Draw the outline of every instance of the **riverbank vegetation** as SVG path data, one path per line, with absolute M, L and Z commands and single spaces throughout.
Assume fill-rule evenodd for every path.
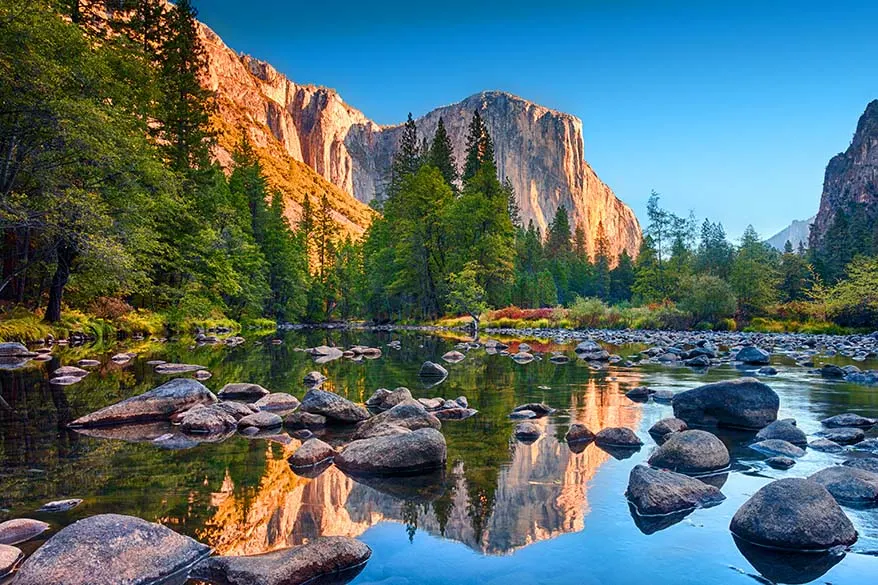
M 521 218 L 511 184 L 498 173 L 491 136 L 478 111 L 473 113 L 462 161 L 455 161 L 454 146 L 440 119 L 434 136 L 423 135 L 410 115 L 402 133 L 385 196 L 374 203 L 380 214 L 359 242 L 342 237 L 325 192 L 306 197 L 299 222 L 290 224 L 283 194 L 272 188 L 244 128 L 230 165 L 222 169 L 214 157 L 219 132 L 214 95 L 201 84 L 206 65 L 191 1 L 180 0 L 172 10 L 159 0 L 113 3 L 110 20 L 90 2 L 21 3 L 0 0 L 0 230 L 3 244 L 0 283 L 0 338 L 31 340 L 78 329 L 95 336 L 144 334 L 291 321 L 366 319 L 382 322 L 427 322 L 462 314 L 496 326 L 544 326 L 786 330 L 826 332 L 878 327 L 878 259 L 850 253 L 851 246 L 834 246 L 818 255 L 802 250 L 773 251 L 750 227 L 737 245 L 730 243 L 720 223 L 662 210 L 658 194 L 652 194 L 642 247 L 614 256 L 601 224 L 592 247 L 582 226 L 572 225 L 567 208 L 560 206 L 545 232 Z

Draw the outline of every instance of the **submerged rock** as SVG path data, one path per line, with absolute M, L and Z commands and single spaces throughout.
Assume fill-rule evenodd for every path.
M 203 365 L 189 364 L 167 363 L 160 363 L 155 368 L 155 372 L 159 374 L 165 374 L 169 375 L 196 372 L 200 370 L 204 370 L 206 369 Z
M 730 524 L 730 529 L 734 535 L 752 544 L 779 549 L 810 551 L 825 551 L 837 546 L 849 546 L 857 540 L 857 534 L 850 521 L 824 486 L 812 480 L 799 478 L 789 478 L 775 481 L 763 487 L 738 509 Z
M 610 447 L 617 447 L 634 449 L 638 449 L 644 444 L 632 430 L 624 427 L 611 427 L 599 431 L 595 436 L 595 441 L 598 445 Z
M 50 528 L 50 525 L 42 521 L 24 518 L 10 520 L 0 523 L 0 544 L 9 545 L 13 545 L 28 541 L 38 536 Z
M 826 439 L 841 445 L 852 445 L 860 442 L 865 439 L 865 435 L 862 429 L 856 428 L 833 428 L 819 433 Z
M 587 428 L 584 424 L 578 423 L 572 423 L 569 428 L 565 436 L 565 439 L 568 444 L 575 443 L 592 442 L 595 438 L 595 434 Z
M 334 458 L 337 452 L 331 446 L 317 438 L 310 438 L 303 443 L 288 459 L 289 464 L 294 468 L 312 467 Z
M 220 390 L 217 395 L 220 399 L 227 400 L 248 400 L 255 401 L 270 394 L 268 390 L 257 384 L 245 383 L 228 383 Z
M 788 420 L 778 420 L 771 423 L 759 431 L 755 437 L 757 441 L 773 439 L 779 439 L 793 444 L 799 447 L 805 447 L 808 441 L 804 432 Z
M 824 419 L 821 422 L 824 426 L 832 428 L 845 427 L 850 427 L 869 428 L 875 425 L 878 420 L 872 418 L 864 417 L 855 413 L 844 413 Z
M 75 585 L 151 585 L 184 571 L 211 553 L 208 547 L 163 526 L 132 517 L 112 514 L 102 514 L 83 519 L 62 529 L 31 555 L 21 566 L 12 583 L 16 585 L 48 585 L 52 584 Z
M 448 371 L 440 365 L 430 361 L 425 361 L 422 365 L 419 371 L 419 377 L 426 378 L 444 378 L 448 376 Z
M 805 451 L 801 448 L 787 441 L 778 439 L 767 439 L 750 445 L 751 450 L 752 449 L 771 456 L 780 456 L 792 458 L 798 458 L 805 455 Z
M 390 475 L 399 474 L 415 474 L 443 468 L 447 457 L 447 451 L 445 439 L 439 431 L 431 428 L 424 428 L 392 435 L 367 438 L 354 441 L 347 445 L 335 459 L 335 465 L 347 473 L 356 474 Z
M 70 427 L 88 427 L 123 424 L 134 422 L 169 420 L 174 414 L 188 409 L 200 404 L 209 405 L 217 402 L 217 397 L 198 381 L 186 378 L 179 378 L 170 381 L 152 390 L 138 396 L 132 397 L 80 418 L 70 423 Z
M 761 429 L 777 419 L 779 404 L 779 397 L 770 387 L 754 378 L 747 377 L 734 380 L 717 382 L 676 394 L 673 400 L 674 415 L 691 425 L 700 426 L 710 426 L 715 425 L 749 429 Z
M 320 538 L 300 546 L 252 556 L 217 556 L 209 558 L 194 568 L 191 574 L 193 578 L 223 585 L 299 585 L 310 582 L 317 582 L 322 577 L 334 577 L 331 583 L 342 584 L 354 578 L 371 556 L 371 549 L 361 542 L 347 537 L 334 536 Z
M 648 461 L 653 466 L 683 473 L 705 473 L 728 468 L 730 461 L 729 452 L 721 440 L 712 434 L 701 430 L 688 430 L 672 434 L 657 450 L 653 452 Z
M 626 496 L 635 507 L 638 514 L 645 516 L 665 515 L 717 504 L 724 500 L 725 496 L 715 487 L 693 478 L 675 472 L 654 469 L 644 465 L 637 465 L 631 470 Z
M 822 470 L 810 476 L 809 479 L 821 484 L 827 489 L 838 502 L 853 504 L 873 504 L 878 503 L 878 474 L 866 470 L 848 466 L 834 466 Z
M 302 400 L 300 407 L 302 411 L 323 416 L 330 422 L 349 424 L 358 422 L 368 419 L 370 415 L 366 409 L 334 393 L 316 389 L 312 389 L 307 392 Z
M 781 456 L 774 456 L 765 460 L 765 463 L 771 467 L 777 469 L 784 470 L 792 468 L 796 463 L 795 459 L 789 457 Z

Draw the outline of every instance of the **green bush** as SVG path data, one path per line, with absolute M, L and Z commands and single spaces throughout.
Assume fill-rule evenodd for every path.
M 737 324 L 735 320 L 731 318 L 727 318 L 725 319 L 720 319 L 716 324 L 714 328 L 717 331 L 737 331 Z
M 568 312 L 568 317 L 573 324 L 578 328 L 597 328 L 602 326 L 608 307 L 604 302 L 596 298 L 588 298 L 576 297 Z
M 730 285 L 723 279 L 709 275 L 699 275 L 685 280 L 682 284 L 682 292 L 681 299 L 678 305 L 680 309 L 691 314 L 696 321 L 704 321 L 715 322 L 720 319 L 731 317 L 736 311 L 737 301 Z

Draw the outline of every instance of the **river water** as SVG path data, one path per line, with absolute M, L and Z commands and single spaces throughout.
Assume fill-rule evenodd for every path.
M 576 359 L 559 366 L 544 360 L 520 365 L 505 357 L 473 349 L 461 363 L 447 366 L 450 376 L 432 389 L 418 382 L 417 371 L 424 360 L 438 361 L 458 340 L 417 333 L 309 330 L 281 333 L 282 345 L 249 341 L 238 347 L 140 343 L 100 350 L 87 347 L 56 350 L 52 361 L 0 373 L 0 520 L 26 516 L 50 522 L 54 530 L 20 547 L 30 553 L 56 530 L 81 518 L 100 513 L 128 514 L 161 523 L 212 546 L 221 555 L 255 554 L 302 543 L 324 534 L 357 537 L 374 549 L 372 557 L 355 584 L 503 584 L 524 582 L 557 585 L 819 583 L 850 585 L 878 582 L 878 510 L 845 508 L 861 536 L 848 554 L 817 559 L 779 556 L 737 547 L 727 527 L 733 514 L 748 497 L 773 478 L 806 476 L 841 459 L 811 450 L 788 472 L 768 468 L 762 455 L 746 447 L 753 435 L 720 432 L 734 459 L 734 472 L 716 479 L 727 498 L 721 505 L 666 522 L 646 522 L 633 516 L 624 495 L 631 467 L 646 460 L 655 444 L 646 431 L 654 422 L 672 415 L 671 405 L 630 402 L 623 393 L 639 385 L 678 391 L 746 373 L 728 365 L 697 373 L 689 368 L 654 365 L 596 370 Z M 250 438 L 236 435 L 220 443 L 157 445 L 149 440 L 165 431 L 148 428 L 120 437 L 87 436 L 65 428 L 72 419 L 167 381 L 145 362 L 155 360 L 201 364 L 214 375 L 204 383 L 215 392 L 228 382 L 251 382 L 303 397 L 303 374 L 316 369 L 328 376 L 325 388 L 362 403 L 379 387 L 407 386 L 416 397 L 466 397 L 479 414 L 467 420 L 443 422 L 449 457 L 446 473 L 413 480 L 357 483 L 332 466 L 314 479 L 294 474 L 285 460 L 301 443 L 288 437 Z M 823 380 L 781 355 L 772 359 L 779 375 L 763 379 L 781 396 L 781 418 L 793 417 L 809 436 L 820 430 L 819 419 L 843 412 L 878 415 L 878 389 Z M 562 441 L 570 421 L 585 423 L 592 431 L 616 425 L 634 428 L 646 446 L 622 460 L 592 444 L 576 454 Z M 544 436 L 529 446 L 513 439 L 509 412 L 520 403 L 542 401 L 559 410 L 542 421 Z M 342 359 L 318 366 L 299 347 L 371 345 L 383 349 L 382 358 L 358 362 Z M 79 384 L 63 387 L 48 385 L 48 372 L 86 357 L 103 362 Z M 84 503 L 67 513 L 35 513 L 45 501 L 82 497 Z M 561 349 L 573 357 L 573 346 L 528 340 L 537 352 Z M 122 367 L 108 357 L 125 348 L 139 356 Z M 643 348 L 634 346 L 610 349 L 627 356 Z M 385 346 L 390 340 L 401 340 L 400 350 Z

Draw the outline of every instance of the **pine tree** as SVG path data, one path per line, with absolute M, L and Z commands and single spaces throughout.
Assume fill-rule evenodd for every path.
M 445 127 L 443 119 L 440 117 L 438 121 L 432 144 L 429 150 L 429 162 L 439 170 L 446 182 L 456 194 L 458 191 L 458 171 L 456 162 L 454 156 L 452 143 Z
M 518 204 L 517 197 L 510 179 L 506 177 L 503 184 L 503 189 L 507 192 L 508 204 L 508 209 L 510 220 L 515 228 L 519 231 L 523 227 L 520 208 Z
M 565 205 L 560 205 L 557 209 L 554 218 L 549 226 L 546 241 L 546 245 L 547 255 L 551 258 L 567 258 L 572 251 L 571 234 L 571 229 L 567 210 Z
M 629 301 L 632 295 L 632 289 L 634 282 L 634 263 L 627 251 L 623 249 L 622 253 L 619 256 L 617 264 L 610 274 L 610 300 L 614 303 L 619 303 Z
M 301 216 L 298 225 L 298 230 L 302 237 L 304 249 L 307 257 L 310 259 L 313 252 L 312 238 L 315 228 L 315 222 L 313 209 L 310 195 L 306 193 L 302 206 Z
M 611 291 L 611 270 L 610 268 L 612 261 L 608 238 L 606 236 L 602 221 L 599 221 L 595 240 L 595 295 L 603 300 L 609 300 Z
M 403 128 L 398 148 L 394 156 L 391 166 L 391 180 L 387 194 L 388 198 L 395 196 L 400 190 L 403 182 L 406 178 L 416 173 L 421 163 L 419 153 L 419 144 L 417 136 L 417 126 L 410 112 Z
M 480 169 L 486 165 L 490 165 L 492 172 L 496 175 L 496 162 L 493 141 L 478 111 L 475 109 L 468 131 L 466 142 L 466 155 L 462 179 L 464 183 L 474 178 Z
M 318 274 L 319 279 L 324 282 L 333 265 L 335 250 L 335 241 L 338 230 L 338 227 L 332 215 L 332 210 L 325 192 L 321 199 L 321 205 L 317 211 L 314 229 L 317 250 Z

